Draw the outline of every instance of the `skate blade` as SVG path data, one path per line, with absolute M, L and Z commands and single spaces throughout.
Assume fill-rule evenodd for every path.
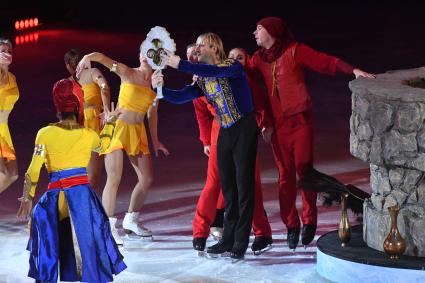
M 215 241 L 220 241 L 222 237 L 221 236 L 213 235 L 215 234 L 210 234 Z
M 232 258 L 232 259 L 231 263 L 234 264 L 242 263 L 245 259 L 244 257 L 240 258 Z
M 131 241 L 148 240 L 153 241 L 153 237 L 152 235 L 148 236 L 140 236 L 134 233 L 130 233 L 132 234 L 126 234 L 126 239 L 130 241 Z
M 257 256 L 262 254 L 272 249 L 273 247 L 273 245 L 269 245 L 265 248 L 257 251 L 253 251 L 254 256 Z
M 204 252 L 205 253 L 204 256 L 209 259 L 227 258 L 230 258 L 230 254 L 231 253 L 227 252 L 221 254 L 217 254 Z
M 207 255 L 208 254 L 204 251 L 197 251 L 197 255 L 200 257 L 206 257 Z

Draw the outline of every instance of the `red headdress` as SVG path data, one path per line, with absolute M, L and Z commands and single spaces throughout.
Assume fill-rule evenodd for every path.
M 260 20 L 257 24 L 263 26 L 267 31 L 275 40 L 275 42 L 272 47 L 268 49 L 262 48 L 260 50 L 260 55 L 263 60 L 270 63 L 277 59 L 289 46 L 292 42 L 296 42 L 289 28 L 286 24 L 281 18 L 275 17 L 267 17 Z
M 83 122 L 84 116 L 81 117 L 81 113 L 83 109 L 83 102 L 73 91 L 74 87 L 72 81 L 68 79 L 62 79 L 54 84 L 53 91 L 53 101 L 57 112 L 76 113 L 78 113 L 78 119 L 80 123 Z

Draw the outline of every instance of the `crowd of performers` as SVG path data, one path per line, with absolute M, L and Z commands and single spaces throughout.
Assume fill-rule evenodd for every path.
M 295 40 L 286 24 L 280 18 L 268 17 L 258 21 L 254 35 L 259 48 L 251 58 L 243 48 L 234 48 L 226 56 L 221 38 L 215 33 L 205 33 L 187 47 L 187 61 L 167 51 L 160 57 L 170 67 L 194 76 L 192 83 L 178 90 L 169 89 L 161 72 L 153 71 L 140 51 L 139 57 L 140 65 L 133 69 L 97 51 L 83 56 L 78 49 L 72 49 L 64 55 L 65 65 L 71 76 L 55 83 L 53 87 L 53 100 L 59 121 L 39 130 L 36 137 L 33 158 L 26 172 L 18 217 L 25 220 L 29 217 L 30 234 L 27 249 L 30 253 L 29 276 L 40 282 L 56 282 L 59 276 L 64 281 L 109 282 L 126 267 L 119 249 L 124 242 L 117 231 L 115 214 L 116 196 L 122 176 L 124 153 L 126 153 L 138 179 L 131 194 L 128 209 L 122 222 L 124 233 L 150 238 L 153 232 L 140 222 L 139 214 L 153 180 L 153 167 L 144 121 L 147 116 L 154 153 L 170 154 L 157 135 L 157 111 L 159 103 L 155 100 L 157 87 L 163 86 L 164 100 L 178 104 L 193 101 L 204 152 L 208 157 L 207 178 L 198 201 L 193 222 L 193 248 L 200 252 L 205 250 L 206 241 L 210 233 L 219 242 L 207 248 L 208 255 L 217 255 L 228 252 L 235 261 L 243 258 L 249 245 L 249 237 L 252 229 L 255 237 L 250 249 L 258 253 L 272 245 L 272 233 L 263 202 L 257 143 L 259 135 L 271 145 L 279 174 L 278 187 L 281 218 L 287 229 L 288 248 L 295 250 L 301 237 L 302 245 L 308 245 L 314 239 L 317 225 L 316 193 L 302 190 L 302 216 L 298 215 L 296 207 L 297 183 L 313 163 L 313 123 L 312 104 L 304 79 L 303 68 L 330 75 L 340 72 L 349 75 L 368 77 L 374 76 L 352 66 L 340 59 L 317 51 Z M 0 193 L 18 179 L 17 161 L 7 122 L 10 113 L 19 97 L 15 76 L 7 70 L 12 61 L 12 43 L 6 39 L 0 40 Z M 101 70 L 91 67 L 91 62 L 98 62 L 121 78 L 117 109 L 111 104 L 109 85 Z M 49 174 L 48 188 L 33 207 L 33 201 L 41 167 L 43 163 Z M 107 179 L 100 201 L 94 190 L 104 163 Z

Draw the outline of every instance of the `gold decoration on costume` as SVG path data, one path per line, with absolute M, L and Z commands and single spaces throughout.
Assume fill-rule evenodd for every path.
M 34 150 L 34 154 L 32 155 L 45 156 L 46 151 L 45 149 L 45 145 L 43 144 L 36 144 Z
M 228 67 L 232 65 L 235 61 L 233 59 L 229 59 L 229 58 L 225 60 L 221 63 L 217 65 L 220 67 Z
M 22 194 L 23 200 L 24 202 L 28 202 L 32 200 L 34 198 L 28 193 L 30 193 L 32 186 L 37 185 L 37 182 L 31 182 L 31 179 L 28 173 L 26 173 L 25 176 L 23 190 L 23 196 Z

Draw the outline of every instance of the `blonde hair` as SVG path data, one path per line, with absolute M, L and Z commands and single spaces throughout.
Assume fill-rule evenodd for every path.
M 227 58 L 224 49 L 223 44 L 221 39 L 217 34 L 209 32 L 210 33 L 206 33 L 199 35 L 196 41 L 197 44 L 208 44 L 211 48 L 215 47 L 216 49 L 216 54 L 217 58 L 221 61 L 223 61 Z

